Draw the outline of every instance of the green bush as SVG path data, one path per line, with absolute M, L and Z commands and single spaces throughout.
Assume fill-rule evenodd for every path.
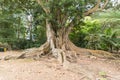
M 119 30 L 118 29 L 114 29 L 110 27 L 106 26 L 106 27 L 101 24 L 99 20 L 95 19 L 94 20 L 90 17 L 85 17 L 85 20 L 84 18 L 83 23 L 75 27 L 71 33 L 70 34 L 70 38 L 73 43 L 78 46 L 81 47 L 92 49 L 106 50 L 107 51 L 113 52 L 113 50 L 116 50 L 118 52 L 120 48 L 120 38 L 117 38 Z

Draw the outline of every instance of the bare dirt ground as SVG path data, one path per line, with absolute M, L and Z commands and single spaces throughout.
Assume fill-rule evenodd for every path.
M 98 58 L 93 56 L 89 57 L 85 56 L 80 56 L 77 61 L 76 63 L 69 63 L 66 65 L 67 67 L 62 66 L 62 64 L 58 63 L 56 59 L 52 58 L 44 57 L 37 61 L 30 59 L 23 59 L 13 60 L 9 60 L 3 61 L 5 60 L 0 60 L 0 80 L 120 80 L 120 60 L 114 60 Z M 0 57 L 3 57 L 7 55 L 19 55 L 20 51 L 10 51 L 8 52 L 0 52 Z M 91 77 L 92 77 L 92 79 L 88 79 Z

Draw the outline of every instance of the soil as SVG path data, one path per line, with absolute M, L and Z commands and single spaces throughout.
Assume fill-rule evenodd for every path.
M 59 63 L 55 58 L 49 57 L 43 57 L 37 61 L 32 59 L 28 59 L 6 60 L 0 60 L 0 80 L 120 80 L 120 60 L 116 60 L 100 58 L 93 56 L 82 56 L 82 55 L 78 57 L 77 62 L 71 63 L 67 63 L 64 65 Z M 20 51 L 10 51 L 6 52 L 0 52 L 0 57 L 3 57 L 7 55 L 18 55 L 22 52 Z M 90 79 L 88 78 L 93 77 Z

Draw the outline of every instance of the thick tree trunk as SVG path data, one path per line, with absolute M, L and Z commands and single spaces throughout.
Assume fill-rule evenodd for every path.
M 66 59 L 66 54 L 65 56 L 66 51 L 70 50 L 70 47 L 68 46 L 69 38 L 68 37 L 69 31 L 67 30 L 63 27 L 57 30 L 57 32 L 54 31 L 51 25 L 48 21 L 47 19 L 46 22 L 46 26 L 47 32 L 46 30 L 47 34 L 47 42 L 50 46 L 49 45 L 50 49 L 50 53 L 51 52 L 53 56 L 57 57 L 60 62 L 63 63 Z
M 45 43 L 49 44 L 49 51 L 47 52 L 51 52 L 53 56 L 57 57 L 57 59 L 58 59 L 60 63 L 66 62 L 66 57 L 67 59 L 67 60 L 71 61 L 75 61 L 76 57 L 77 57 L 77 53 L 78 53 L 82 52 L 83 53 L 81 50 L 81 49 L 75 46 L 69 39 L 69 37 L 68 37 L 71 30 L 71 28 L 69 27 L 65 28 L 67 27 L 62 27 L 55 32 L 52 27 L 51 23 L 48 22 L 48 20 L 46 20 L 46 26 L 47 32 L 46 30 L 47 34 L 47 42 Z

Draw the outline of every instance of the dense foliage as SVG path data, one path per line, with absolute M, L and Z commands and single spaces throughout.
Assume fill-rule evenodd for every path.
M 84 19 L 82 24 L 78 26 L 75 27 L 73 31 L 70 35 L 71 40 L 78 46 L 85 48 L 95 49 L 95 50 L 97 49 L 104 50 L 112 52 L 118 52 L 120 48 L 120 32 L 119 34 L 120 30 L 120 26 L 119 21 L 120 21 L 119 16 L 120 18 L 119 11 L 114 11 L 114 13 L 112 9 L 112 11 L 107 11 L 103 13 L 104 12 L 100 13 L 97 13 L 92 16 L 93 17 L 95 18 L 93 18 L 89 17 L 89 16 Z
M 31 47 L 35 47 L 37 43 L 37 46 L 45 42 L 45 39 L 46 39 L 44 35 L 45 35 L 45 29 L 41 27 L 40 28 L 36 27 L 33 26 L 37 26 L 39 24 L 44 23 L 41 21 L 40 23 L 40 18 L 39 16 L 42 11 L 36 2 L 37 1 L 23 0 L 11 0 L 5 1 L 7 0 L 1 0 L 0 3 L 0 18 L 1 16 L 0 21 L 0 42 L 4 43 L 2 44 L 7 43 L 10 47 L 11 45 L 12 49 L 23 49 Z M 31 23 L 28 19 L 28 15 L 29 16 L 32 15 L 33 20 L 34 19 Z M 34 37 L 34 41 L 31 37 L 31 36 Z M 42 35 L 39 33 L 43 33 Z M 29 28 L 34 27 L 31 29 Z M 40 40 L 37 39 L 39 38 Z M 44 39 L 42 39 L 43 37 Z M 14 4 L 16 5 L 13 5 Z M 35 14 L 37 15 L 34 15 Z M 41 32 L 38 32 L 39 31 Z

